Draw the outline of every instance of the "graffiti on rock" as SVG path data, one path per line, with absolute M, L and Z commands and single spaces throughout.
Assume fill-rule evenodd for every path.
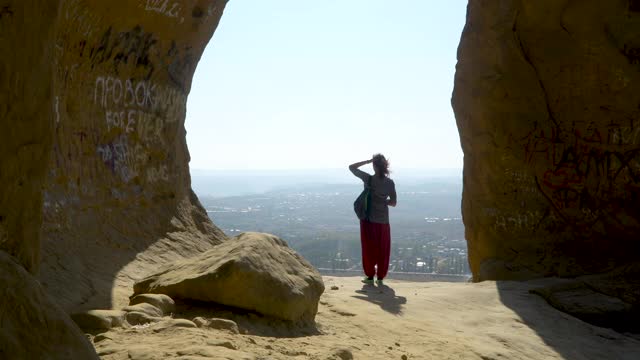
M 614 222 L 619 210 L 632 207 L 640 197 L 640 127 L 632 123 L 623 125 L 613 122 L 599 127 L 592 122 L 587 124 L 573 124 L 569 130 L 557 127 L 546 129 L 535 128 L 525 140 L 525 159 L 528 164 L 547 164 L 547 169 L 538 170 L 535 180 L 540 192 L 547 200 L 557 215 L 570 225 L 580 228 L 591 226 L 600 221 L 605 221 L 603 207 L 611 211 L 605 212 Z
M 141 7 L 143 4 L 146 11 L 151 11 L 165 16 L 171 18 L 178 18 L 182 10 L 182 5 L 180 1 L 164 0 L 141 0 Z M 185 20 L 181 17 L 180 22 L 182 22 Z
M 131 31 L 115 32 L 111 26 L 103 33 L 98 44 L 93 47 L 89 50 L 89 58 L 93 66 L 107 62 L 113 65 L 113 70 L 115 74 L 119 74 L 121 65 L 131 65 L 146 70 L 146 74 L 145 79 L 149 79 L 155 70 L 152 60 L 153 56 L 152 51 L 156 46 L 158 42 L 153 34 L 144 32 L 140 26 L 136 26 Z M 81 52 L 81 57 L 84 53 L 84 48 Z

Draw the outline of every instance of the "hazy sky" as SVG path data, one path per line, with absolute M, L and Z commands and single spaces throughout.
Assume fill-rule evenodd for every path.
M 198 65 L 189 98 L 186 126 L 192 169 L 293 169 L 340 168 L 380 151 L 388 156 L 394 168 L 462 168 L 462 155 L 458 134 L 450 104 L 458 43 L 466 15 L 466 0 L 321 0 L 230 0 L 218 28 Z

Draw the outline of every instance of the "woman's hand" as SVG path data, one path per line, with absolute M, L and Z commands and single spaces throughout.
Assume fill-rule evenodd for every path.
M 367 160 L 354 163 L 349 166 L 350 169 L 355 169 L 359 167 L 373 162 L 373 160 L 371 159 Z

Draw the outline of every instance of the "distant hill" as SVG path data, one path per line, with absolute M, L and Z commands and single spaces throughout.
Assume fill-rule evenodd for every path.
M 360 185 L 359 180 L 352 175 L 345 165 L 344 169 L 283 170 L 205 170 L 191 169 L 192 188 L 200 196 L 225 197 L 231 196 L 259 194 L 266 192 L 301 187 L 316 186 L 320 187 L 327 185 L 335 186 L 341 184 L 346 185 L 351 184 Z M 399 191 L 414 191 L 415 187 L 421 187 L 426 184 L 440 183 L 452 185 L 452 190 L 457 191 L 456 185 L 462 185 L 462 169 L 399 169 L 392 172 L 392 177 L 398 185 Z

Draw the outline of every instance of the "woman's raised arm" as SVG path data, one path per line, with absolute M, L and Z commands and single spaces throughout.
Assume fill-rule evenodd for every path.
M 371 159 L 354 163 L 350 165 L 349 166 L 349 170 L 357 177 L 361 179 L 365 182 L 368 180 L 369 174 L 363 171 L 358 169 L 359 167 L 373 162 L 372 161 Z

